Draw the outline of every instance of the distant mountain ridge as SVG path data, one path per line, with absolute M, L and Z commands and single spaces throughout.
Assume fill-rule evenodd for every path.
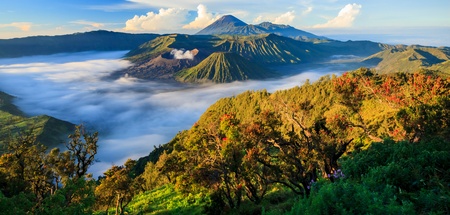
M 80 52 L 89 51 L 108 51 L 129 50 L 134 49 L 141 44 L 153 39 L 160 35 L 154 34 L 133 34 L 116 32 L 101 30 L 89 32 L 55 36 L 35 36 L 22 38 L 6 39 L 0 39 L 0 58 L 8 58 L 35 55 L 46 55 L 60 53 Z
M 257 25 L 249 25 L 235 17 L 231 15 L 225 15 L 208 26 L 196 33 L 196 35 L 239 35 L 244 36 L 262 34 L 275 34 L 281 36 L 288 37 L 300 40 L 325 39 L 325 37 L 318 36 L 308 32 L 300 30 L 288 25 L 283 25 L 275 24 L 268 22 L 264 22 Z
M 377 53 L 366 58 L 364 61 L 373 64 L 377 64 L 376 68 L 377 72 L 385 74 L 395 72 L 409 72 L 407 73 L 415 72 L 419 68 L 438 70 L 450 76 L 450 47 L 431 47 L 414 45 L 410 46 L 398 45 Z

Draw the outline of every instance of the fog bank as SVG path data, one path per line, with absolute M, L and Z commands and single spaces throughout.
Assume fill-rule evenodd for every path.
M 291 75 L 279 79 L 260 81 L 235 82 L 226 84 L 206 85 L 195 86 L 151 81 L 143 81 L 130 77 L 123 77 L 117 80 L 106 79 L 112 72 L 128 67 L 131 63 L 121 59 L 126 52 L 86 52 L 82 53 L 27 57 L 10 59 L 0 59 L 0 90 L 17 97 L 15 104 L 19 106 L 21 110 L 30 115 L 38 115 L 45 114 L 77 124 L 83 123 L 89 128 L 100 132 L 99 151 L 97 158 L 100 162 L 95 164 L 91 170 L 95 175 L 99 175 L 113 164 L 120 165 L 129 158 L 136 159 L 149 153 L 155 145 L 164 144 L 174 137 L 177 132 L 191 127 L 205 110 L 219 98 L 236 95 L 244 91 L 266 89 L 270 92 L 294 87 L 303 84 L 306 79 L 313 81 L 326 74 L 337 73 L 357 68 L 347 56 L 340 56 L 330 59 L 330 63 L 315 65 L 293 65 L 278 68 L 280 73 Z

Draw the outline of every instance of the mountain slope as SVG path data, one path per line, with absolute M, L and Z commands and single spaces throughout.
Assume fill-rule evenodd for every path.
M 130 52 L 126 54 L 127 59 L 135 63 L 139 63 L 169 52 L 174 49 L 179 49 L 190 50 L 197 49 L 206 50 L 211 49 L 212 46 L 218 38 L 211 36 L 204 36 L 177 34 L 172 34 L 166 35 L 159 36 L 154 39 L 147 41 L 136 48 L 131 50 Z
M 199 83 L 206 82 L 225 83 L 239 80 L 258 79 L 268 78 L 274 75 L 268 71 L 268 70 L 258 65 L 247 60 L 241 56 L 235 53 L 215 52 L 197 65 L 191 68 L 181 71 L 176 74 L 176 80 L 183 82 L 190 82 Z
M 323 52 L 311 43 L 303 42 L 273 34 L 264 34 L 266 35 L 234 37 L 222 37 L 225 39 L 216 44 L 215 48 L 220 51 L 237 53 L 246 58 L 254 62 L 265 64 L 275 64 L 296 63 L 305 62 L 311 58 L 319 59 L 325 56 L 325 53 Z
M 230 52 L 238 54 L 247 60 L 260 65 L 289 64 L 305 62 L 322 59 L 329 54 L 322 48 L 312 43 L 300 41 L 272 34 L 267 34 L 248 36 L 235 36 L 187 35 L 164 35 L 143 44 L 126 55 L 128 60 L 132 61 L 134 65 L 122 71 L 118 71 L 113 75 L 118 76 L 128 75 L 134 77 L 146 79 L 171 79 L 175 73 L 181 70 L 195 66 L 215 52 Z M 181 50 L 193 54 L 192 58 L 186 59 L 177 59 L 171 52 Z
M 141 45 L 137 48 L 131 51 L 126 55 L 127 59 L 134 63 L 133 66 L 122 71 L 115 72 L 114 76 L 127 74 L 127 75 L 143 79 L 171 79 L 175 73 L 183 69 L 197 65 L 200 62 L 213 52 L 212 48 L 217 38 L 210 36 L 196 36 L 188 35 L 172 34 L 158 37 Z M 181 59 L 177 59 L 173 52 L 177 50 L 180 50 L 184 52 L 188 51 L 192 54 L 192 58 Z
M 368 57 L 363 61 L 370 63 L 377 64 L 377 71 L 380 73 L 403 72 L 415 72 L 419 68 L 438 69 L 445 73 L 449 73 L 448 69 L 449 69 L 450 52 L 450 48 L 447 47 L 439 48 L 420 46 L 406 46 L 400 45 L 380 52 Z
M 2 147 L 11 136 L 19 135 L 19 132 L 23 132 L 31 130 L 36 136 L 38 141 L 49 147 L 55 147 L 61 144 L 65 139 L 67 134 L 73 131 L 74 125 L 68 122 L 44 115 L 31 117 L 27 117 L 12 103 L 13 97 L 0 91 L 0 155 L 2 152 Z
M 133 34 L 114 32 L 100 30 L 90 32 L 70 34 L 71 35 L 47 36 L 38 36 L 10 39 L 0 39 L 0 58 L 6 58 L 36 55 L 45 55 L 59 53 L 90 51 L 105 51 L 128 50 L 133 49 L 145 42 L 155 38 L 159 35 L 153 34 Z
M 288 37 L 299 40 L 307 40 L 312 38 L 321 39 L 328 39 L 325 37 L 318 36 L 308 32 L 300 30 L 288 25 L 275 24 L 268 22 L 264 22 L 254 26 L 263 30 L 267 33 L 271 33 L 282 36 L 287 37 Z
M 187 35 L 173 34 L 160 36 L 141 45 L 127 54 L 127 59 L 133 62 L 133 66 L 122 71 L 115 72 L 113 76 L 119 76 L 128 75 L 134 77 L 145 79 L 173 79 L 175 72 L 195 66 L 214 52 L 229 52 L 238 54 L 247 60 L 262 66 L 319 62 L 324 60 L 334 55 L 344 55 L 369 56 L 391 47 L 384 44 L 367 41 L 349 41 L 345 42 L 337 41 L 329 41 L 318 43 L 301 41 L 271 33 L 246 36 L 230 35 Z M 172 51 L 180 51 L 185 52 L 196 53 L 190 59 L 180 59 L 171 54 Z M 268 24 L 264 22 L 263 26 L 271 31 L 273 26 L 281 26 L 289 31 L 297 31 L 288 26 Z M 249 30 L 257 27 L 253 25 L 241 26 L 242 27 Z M 241 21 L 234 21 L 230 26 L 242 25 Z
M 350 40 L 345 42 L 341 41 L 331 40 L 333 41 L 329 41 L 315 44 L 319 48 L 324 50 L 331 55 L 354 55 L 363 57 L 367 57 L 371 55 L 375 54 L 381 51 L 394 47 L 386 44 L 369 41 L 352 41 Z
M 279 25 L 268 22 L 264 22 L 257 25 L 249 25 L 245 23 L 237 18 L 231 15 L 227 15 L 222 17 L 213 23 L 196 33 L 198 35 L 237 35 L 244 36 L 262 34 L 271 34 L 271 33 L 286 37 L 302 40 L 319 39 L 326 39 L 325 37 L 321 37 L 301 30 L 295 29 L 294 27 L 286 25 Z

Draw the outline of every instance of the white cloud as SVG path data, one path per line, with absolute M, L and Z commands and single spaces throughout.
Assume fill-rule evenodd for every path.
M 290 11 L 288 12 L 287 12 L 275 18 L 273 22 L 275 24 L 289 24 L 294 20 L 295 16 L 295 11 Z
M 264 16 L 260 15 L 254 19 L 253 22 L 254 23 L 259 23 L 263 21 L 263 17 Z
M 352 4 L 348 4 L 343 8 L 339 12 L 338 16 L 330 20 L 326 23 L 313 26 L 315 28 L 342 28 L 351 27 L 357 15 L 359 15 L 362 5 L 354 3 Z
M 101 28 L 105 26 L 105 24 L 101 23 L 94 22 L 83 20 L 79 20 L 75 21 L 70 22 L 74 24 L 84 25 L 95 28 Z
M 302 15 L 306 15 L 312 12 L 313 11 L 313 7 L 309 6 L 310 7 L 306 7 L 308 8 L 302 12 Z
M 22 31 L 29 31 L 31 29 L 32 25 L 32 23 L 28 22 L 12 22 L 14 23 L 4 24 L 0 24 L 0 28 L 12 27 L 20 29 Z
M 197 14 L 198 14 L 194 21 L 193 21 L 188 24 L 183 26 L 184 29 L 201 29 L 207 26 L 215 21 L 219 18 L 220 18 L 220 15 L 215 15 L 211 13 L 208 13 L 207 8 L 205 5 L 201 4 L 197 6 Z
M 186 9 L 176 8 L 171 8 L 165 9 L 161 8 L 157 13 L 149 12 L 145 15 L 139 16 L 135 15 L 133 18 L 126 21 L 126 27 L 123 29 L 126 31 L 169 31 L 178 30 L 182 27 L 182 23 L 186 20 L 186 17 L 188 12 Z

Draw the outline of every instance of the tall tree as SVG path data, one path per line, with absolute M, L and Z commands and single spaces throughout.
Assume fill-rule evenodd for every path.
M 136 192 L 139 191 L 138 186 L 134 178 L 130 175 L 136 162 L 136 161 L 130 159 L 122 166 L 114 166 L 109 169 L 104 173 L 105 177 L 100 180 L 100 185 L 96 188 L 95 192 L 98 200 L 98 207 L 105 207 L 107 212 L 111 204 L 115 203 L 115 214 L 123 214 L 125 208 L 132 199 Z

